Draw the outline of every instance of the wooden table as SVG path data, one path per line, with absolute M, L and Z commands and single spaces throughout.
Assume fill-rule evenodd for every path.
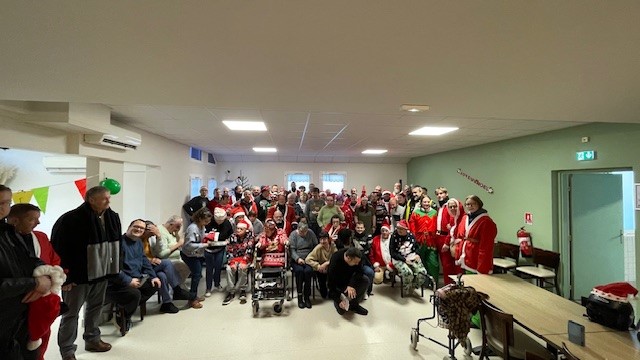
M 488 301 L 501 310 L 514 316 L 514 321 L 535 335 L 539 336 L 554 348 L 561 349 L 564 341 L 570 350 L 581 359 L 618 359 L 623 360 L 640 359 L 640 345 L 636 338 L 636 331 L 618 331 L 593 322 L 584 316 L 586 312 L 583 306 L 525 281 L 511 274 L 479 275 L 463 275 L 462 280 L 466 286 L 472 286 L 478 291 L 489 295 Z M 585 347 L 578 346 L 568 341 L 568 319 L 585 326 Z
M 545 336 L 546 341 L 562 346 L 563 341 L 566 345 L 568 350 L 574 355 L 583 360 L 591 359 L 598 360 L 627 360 L 640 359 L 640 344 L 635 336 L 636 331 L 630 331 L 626 332 L 620 331 L 608 331 L 610 332 L 585 333 L 585 347 L 569 342 L 567 334 Z

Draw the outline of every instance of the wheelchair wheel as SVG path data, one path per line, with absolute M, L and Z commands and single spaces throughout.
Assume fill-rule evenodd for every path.
M 416 329 L 412 329 L 411 332 L 410 337 L 412 348 L 413 350 L 417 350 L 417 346 L 419 339 L 418 330 Z
M 257 316 L 259 311 L 259 302 L 255 300 L 252 303 L 253 317 Z
M 283 309 L 283 303 L 281 302 L 276 302 L 275 304 L 274 302 L 273 308 L 274 312 L 278 314 L 282 313 Z

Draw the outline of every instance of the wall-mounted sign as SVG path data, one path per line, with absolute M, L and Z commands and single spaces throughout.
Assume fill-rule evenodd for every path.
M 588 151 L 584 151 L 576 152 L 576 157 L 577 161 L 588 161 L 595 160 L 596 158 L 596 152 L 592 150 L 586 150 Z

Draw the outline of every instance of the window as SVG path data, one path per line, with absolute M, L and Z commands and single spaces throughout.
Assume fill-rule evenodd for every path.
M 202 161 L 202 150 L 192 147 L 190 147 L 190 158 L 198 161 Z
M 216 160 L 213 154 L 209 153 L 206 155 L 208 155 L 207 160 L 208 163 L 214 165 L 216 164 Z
M 346 172 L 321 172 L 321 183 L 320 190 L 323 191 L 328 189 L 333 193 L 339 193 L 345 188 L 346 180 Z
M 191 175 L 190 178 L 190 198 L 201 195 L 200 194 L 200 189 L 202 185 L 202 178 L 199 176 L 195 175 Z
M 218 186 L 215 178 L 209 178 L 208 182 L 208 186 L 210 198 L 214 196 L 214 189 Z
M 305 186 L 306 189 L 309 190 L 309 185 L 311 182 L 311 173 L 305 172 L 290 172 L 285 174 L 285 179 L 286 189 L 290 191 L 291 182 L 295 182 L 298 189 L 301 186 Z

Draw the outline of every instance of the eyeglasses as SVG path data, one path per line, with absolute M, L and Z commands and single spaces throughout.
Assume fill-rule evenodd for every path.
M 145 230 L 146 228 L 147 227 L 139 226 L 132 226 L 133 229 L 138 230 Z

